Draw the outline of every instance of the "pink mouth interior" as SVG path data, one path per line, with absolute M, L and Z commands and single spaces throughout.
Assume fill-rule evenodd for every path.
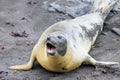
M 48 43 L 47 44 L 47 52 L 50 53 L 55 53 L 56 49 L 52 44 Z

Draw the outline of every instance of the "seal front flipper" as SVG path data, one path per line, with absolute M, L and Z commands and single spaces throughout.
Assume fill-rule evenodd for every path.
M 35 56 L 34 55 L 36 54 L 32 53 L 30 59 L 28 63 L 20 65 L 17 65 L 9 67 L 9 69 L 18 70 L 30 70 L 32 67 L 35 60 Z
M 97 61 L 89 55 L 88 55 L 86 59 L 86 61 L 93 65 L 100 66 L 112 66 L 120 64 L 117 62 L 107 62 Z

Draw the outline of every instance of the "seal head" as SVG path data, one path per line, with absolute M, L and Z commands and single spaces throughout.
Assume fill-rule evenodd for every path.
M 62 56 L 64 56 L 67 50 L 67 41 L 65 37 L 63 37 L 65 36 L 61 34 L 52 33 L 48 34 L 48 35 L 46 39 L 46 44 L 47 54 L 52 55 L 53 56 L 57 53 Z

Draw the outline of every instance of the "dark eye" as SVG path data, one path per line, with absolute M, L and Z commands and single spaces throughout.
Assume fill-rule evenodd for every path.
M 61 36 L 58 36 L 58 39 L 65 39 Z

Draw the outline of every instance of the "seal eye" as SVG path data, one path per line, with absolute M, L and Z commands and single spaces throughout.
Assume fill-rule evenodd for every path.
M 58 36 L 58 39 L 63 39 L 63 37 L 62 36 Z

